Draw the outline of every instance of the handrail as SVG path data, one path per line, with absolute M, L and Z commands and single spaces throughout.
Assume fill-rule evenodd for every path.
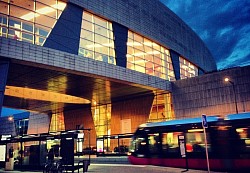
M 66 169 L 65 168 L 61 160 L 57 161 L 56 162 L 54 161 L 45 163 L 44 165 L 43 172 L 44 173 L 55 172 L 53 173 L 64 172 L 62 171 Z

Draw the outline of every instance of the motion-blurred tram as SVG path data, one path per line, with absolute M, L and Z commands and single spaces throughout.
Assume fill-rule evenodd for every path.
M 207 165 L 205 141 L 205 134 L 206 134 L 208 155 L 210 170 L 221 171 L 243 171 L 250 170 L 250 113 L 244 113 L 240 114 L 231 114 L 222 119 L 216 116 L 207 116 L 207 121 L 208 127 L 204 134 L 201 118 L 194 118 L 168 121 L 162 122 L 148 123 L 140 125 L 134 134 L 132 138 L 129 150 L 129 161 L 133 164 L 143 164 L 172 167 L 195 169 L 204 170 L 208 168 Z M 181 157 L 181 154 L 178 141 L 178 136 L 182 134 L 185 138 L 186 158 Z

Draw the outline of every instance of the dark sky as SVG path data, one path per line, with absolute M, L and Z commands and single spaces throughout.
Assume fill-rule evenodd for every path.
M 218 70 L 238 66 L 243 66 L 250 65 L 250 0 L 159 0 L 162 2 L 175 13 L 187 24 L 196 32 L 205 43 L 211 52 L 216 61 Z

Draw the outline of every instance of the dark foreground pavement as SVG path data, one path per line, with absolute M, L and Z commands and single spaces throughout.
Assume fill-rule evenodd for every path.
M 121 164 L 104 164 L 92 163 L 88 168 L 88 172 L 91 173 L 135 173 L 180 173 L 184 171 L 185 171 L 185 169 L 173 168 L 168 167 L 164 167 L 145 165 L 141 165 Z M 0 169 L 0 172 L 3 173 L 42 173 L 42 171 L 23 171 L 25 172 L 17 171 L 4 171 L 4 169 Z M 199 170 L 190 170 L 186 172 L 189 173 L 206 173 L 209 171 Z M 79 172 L 83 173 L 83 169 L 80 169 Z M 217 173 L 219 172 L 215 172 L 211 171 L 211 173 Z M 78 173 L 78 171 L 75 171 L 75 173 Z

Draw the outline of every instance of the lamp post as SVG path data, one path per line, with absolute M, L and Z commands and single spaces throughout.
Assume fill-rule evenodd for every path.
M 234 95 L 234 100 L 235 104 L 236 114 L 238 114 L 237 100 L 236 97 L 235 86 L 234 82 L 230 80 L 230 79 L 226 77 L 224 80 L 226 82 L 230 82 L 228 83 L 232 84 Z

